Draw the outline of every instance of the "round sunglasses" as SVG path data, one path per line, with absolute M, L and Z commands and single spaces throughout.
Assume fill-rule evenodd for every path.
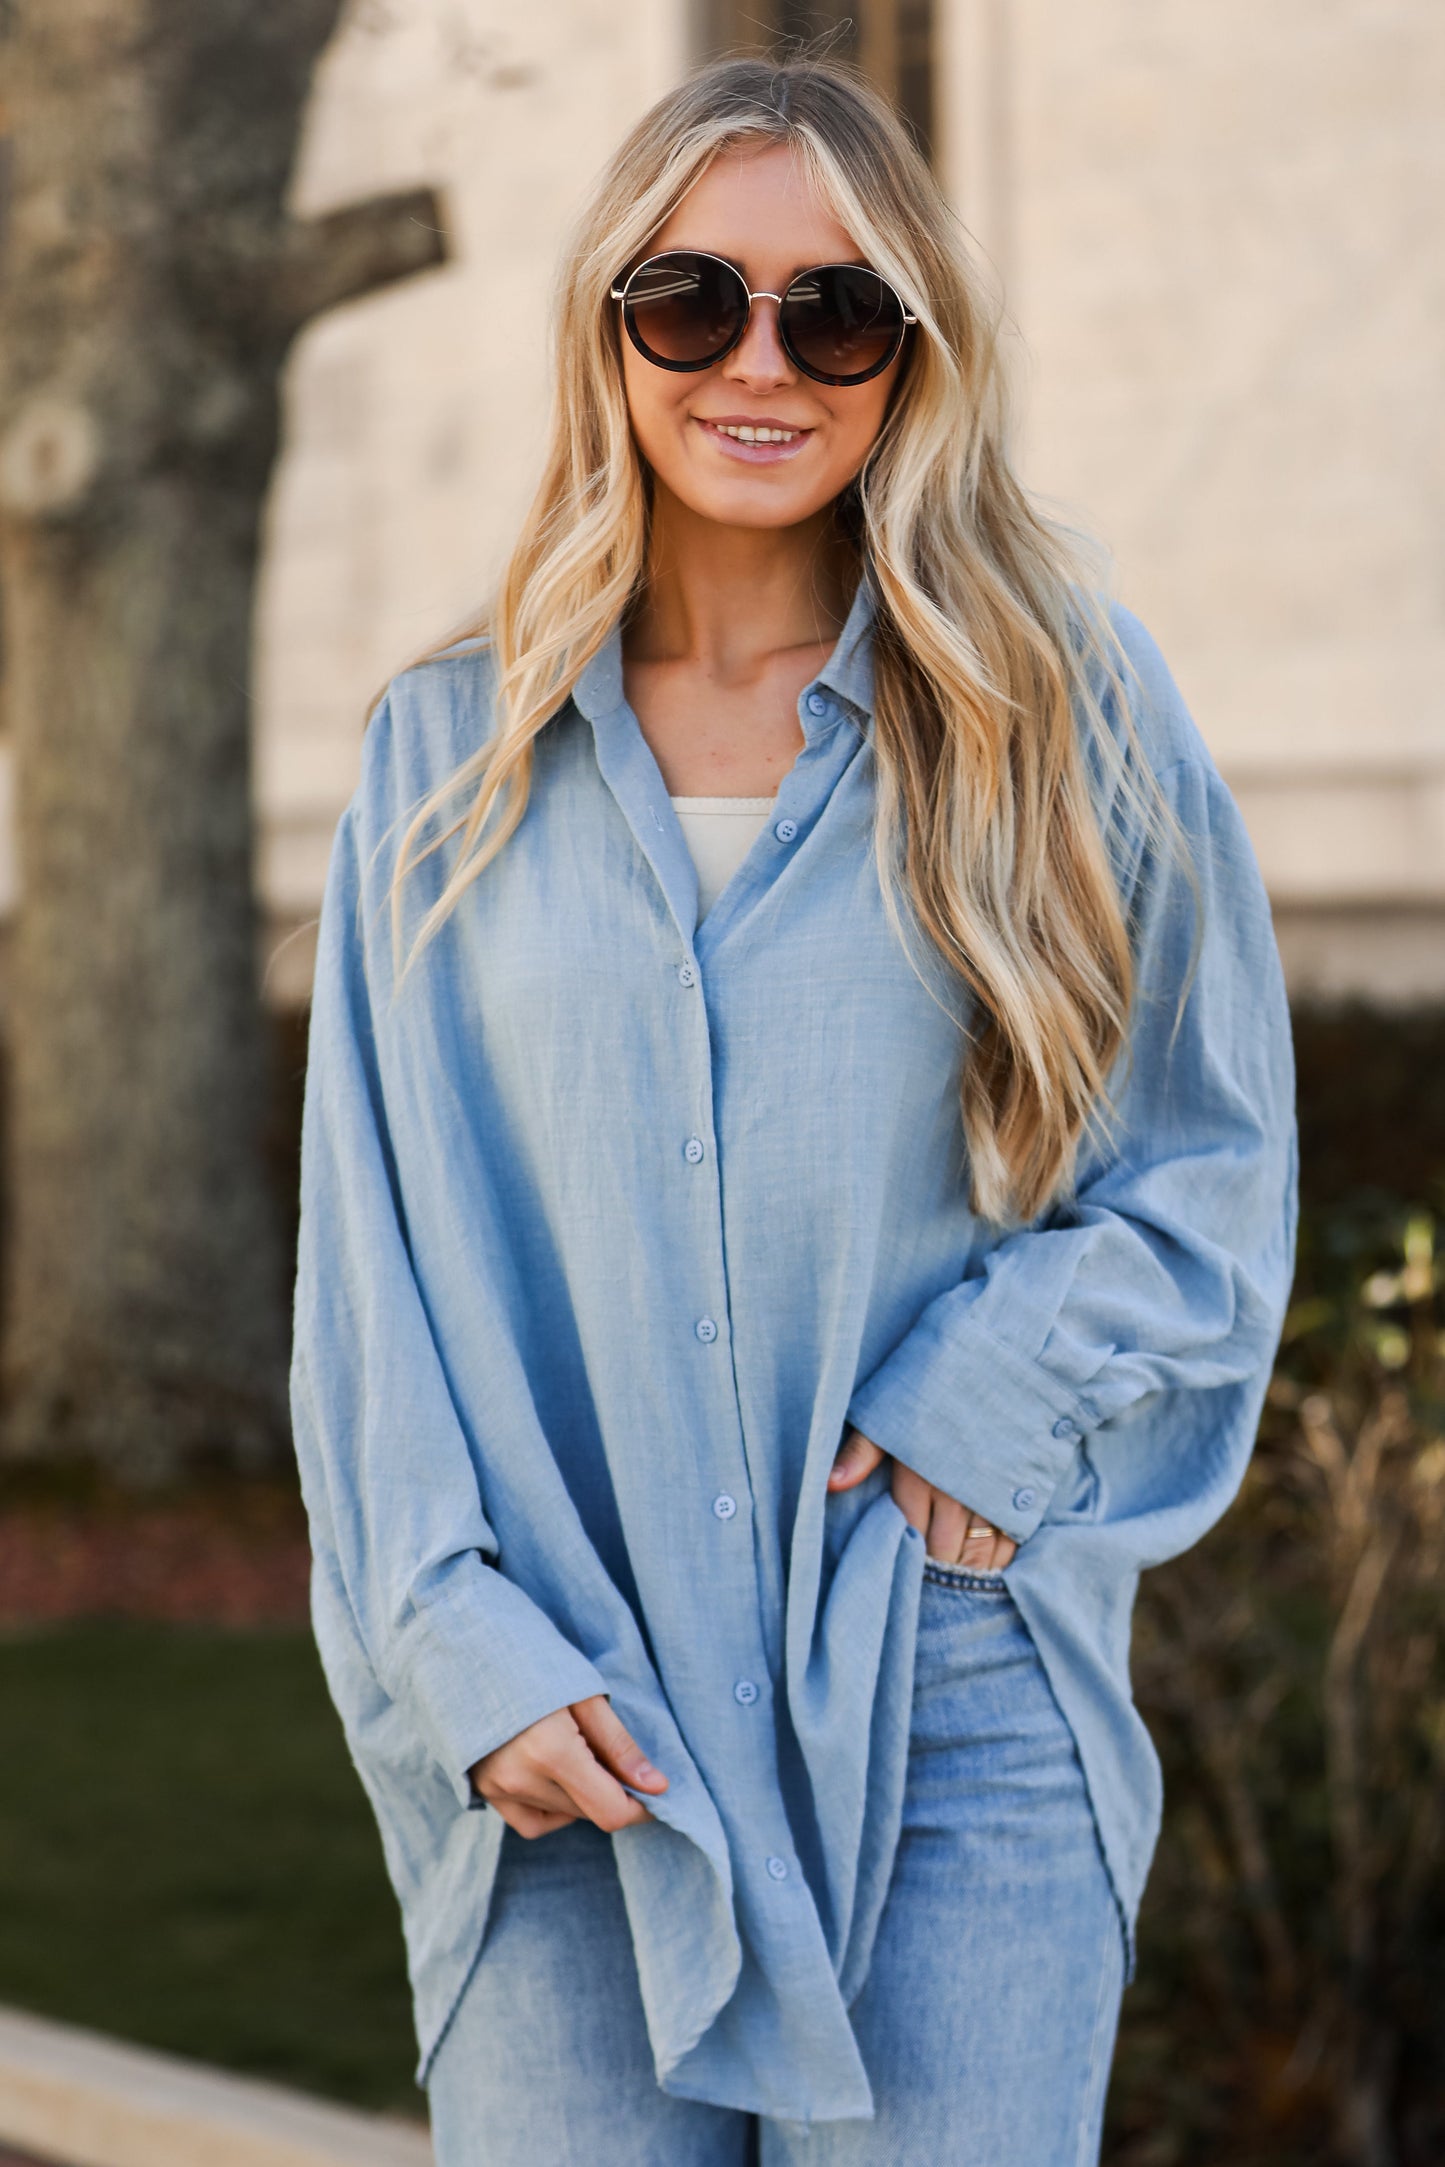
M 870 267 L 829 263 L 800 271 L 782 294 L 751 292 L 735 265 L 703 251 L 667 251 L 642 261 L 610 296 L 622 304 L 623 323 L 631 343 L 644 358 L 660 368 L 682 372 L 703 370 L 724 359 L 743 339 L 756 298 L 777 301 L 779 338 L 790 360 L 806 377 L 831 386 L 857 386 L 882 372 L 900 352 L 908 327 L 916 323 L 891 285 Z

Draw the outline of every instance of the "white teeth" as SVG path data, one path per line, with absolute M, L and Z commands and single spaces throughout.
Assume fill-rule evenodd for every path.
M 772 429 L 747 425 L 711 424 L 723 433 L 743 442 L 791 442 L 798 432 L 793 430 Z

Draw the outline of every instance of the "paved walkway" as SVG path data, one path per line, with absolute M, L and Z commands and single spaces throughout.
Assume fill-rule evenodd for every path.
M 0 2167 L 354 2167 L 431 2167 L 432 2153 L 424 2126 L 338 2107 L 320 2099 L 0 2007 Z

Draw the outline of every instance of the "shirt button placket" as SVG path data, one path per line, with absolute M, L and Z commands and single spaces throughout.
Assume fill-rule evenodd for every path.
M 711 1500 L 714 1517 L 723 1522 L 730 1521 L 738 1512 L 737 1499 L 730 1493 L 722 1491 Z M 682 1146 L 682 1154 L 688 1165 L 700 1165 L 706 1157 L 706 1146 L 701 1136 L 694 1134 L 687 1137 Z M 694 1331 L 699 1341 L 709 1345 L 718 1338 L 718 1325 L 709 1315 L 695 1320 Z M 678 979 L 688 986 L 696 981 L 696 968 L 689 960 L 678 967 Z
M 764 1688 L 753 1675 L 734 1676 L 731 1689 L 734 1702 L 742 1709 L 753 1709 L 763 1698 Z M 737 1495 L 722 1489 L 711 1498 L 711 1510 L 717 1522 L 727 1525 L 743 1513 Z M 708 1157 L 705 1138 L 695 1133 L 683 1138 L 680 1151 L 687 1165 L 698 1168 Z M 698 1342 L 711 1344 L 720 1338 L 720 1326 L 711 1315 L 696 1318 L 693 1329 Z M 778 1852 L 765 1858 L 764 1870 L 775 1883 L 788 1879 L 790 1871 L 788 1859 Z M 680 985 L 691 988 L 700 981 L 697 965 L 688 957 L 677 965 L 676 974 Z M 775 832 L 780 842 L 791 842 L 799 832 L 797 822 L 787 817 L 776 822 Z M 820 702 L 813 712 L 825 710 L 827 702 Z M 767 1661 L 762 1647 L 752 1651 Z

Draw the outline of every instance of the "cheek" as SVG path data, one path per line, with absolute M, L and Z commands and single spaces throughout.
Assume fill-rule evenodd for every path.
M 677 448 L 682 427 L 682 405 L 692 379 L 650 366 L 629 348 L 623 354 L 623 383 L 634 436 L 647 462 L 663 471 L 679 457 Z
M 862 466 L 882 426 L 887 413 L 889 378 L 885 376 L 851 391 L 830 391 L 827 396 L 830 414 L 829 464 L 840 490 Z

